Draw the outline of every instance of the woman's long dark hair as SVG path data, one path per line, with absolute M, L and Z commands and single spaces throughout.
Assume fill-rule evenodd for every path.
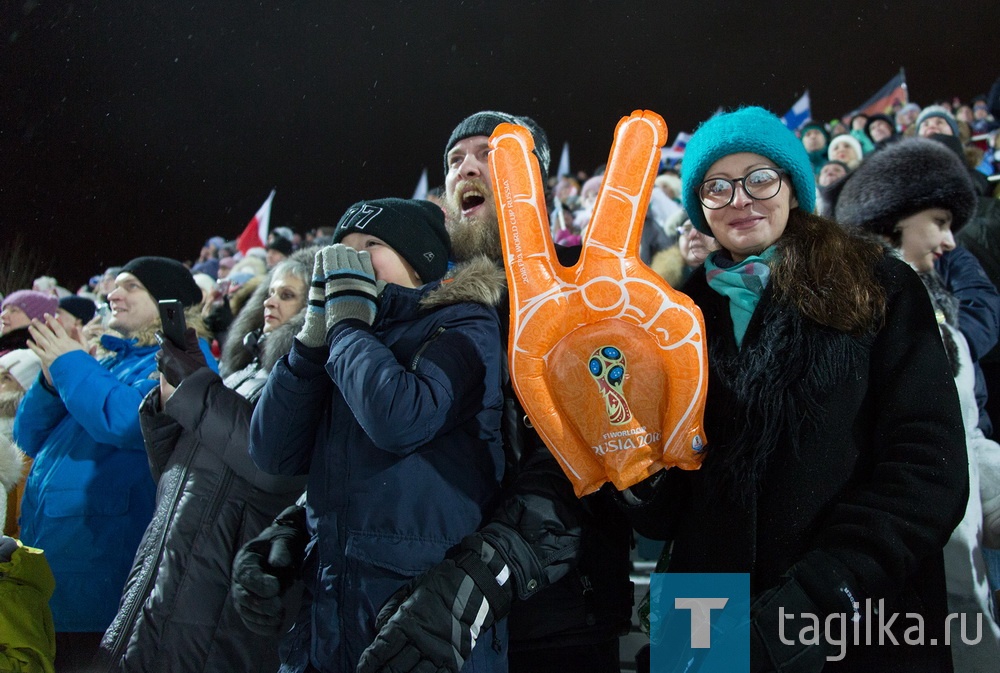
M 790 211 L 787 225 L 778 245 L 778 255 L 771 270 L 771 282 L 777 300 L 792 306 L 811 320 L 835 330 L 858 336 L 878 330 L 884 316 L 886 299 L 884 291 L 875 274 L 876 263 L 885 255 L 885 249 L 879 242 L 853 233 L 831 220 L 795 208 Z

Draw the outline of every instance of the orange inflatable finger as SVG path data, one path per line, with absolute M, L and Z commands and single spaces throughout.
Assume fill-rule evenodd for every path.
M 674 290 L 637 257 L 644 218 L 667 129 L 662 117 L 650 111 L 637 111 L 619 121 L 604 178 L 577 265 L 567 268 L 558 263 L 551 239 L 541 177 L 528 129 L 504 123 L 491 136 L 490 162 L 511 302 L 509 361 L 514 388 L 536 430 L 567 473 L 578 497 L 591 493 L 609 480 L 621 490 L 664 468 L 698 469 L 705 441 L 702 426 L 707 380 L 707 356 L 701 312 L 688 297 Z

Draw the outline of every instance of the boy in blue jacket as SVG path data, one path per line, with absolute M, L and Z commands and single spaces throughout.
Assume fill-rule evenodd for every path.
M 310 537 L 303 571 L 308 597 L 282 647 L 283 671 L 355 671 L 361 652 L 374 640 L 379 609 L 391 595 L 436 562 L 479 526 L 498 494 L 504 464 L 500 428 L 502 407 L 500 327 L 495 307 L 503 292 L 503 272 L 484 259 L 443 283 L 450 246 L 441 209 L 426 201 L 384 199 L 355 203 L 339 221 L 332 245 L 317 254 L 306 322 L 289 354 L 274 367 L 252 417 L 250 453 L 259 468 L 275 475 L 309 474 L 307 516 Z M 482 640 L 463 671 L 506 671 L 506 625 L 471 630 L 467 637 Z

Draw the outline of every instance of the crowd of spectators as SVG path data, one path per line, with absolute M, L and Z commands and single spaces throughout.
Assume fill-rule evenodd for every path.
M 163 408 L 158 391 L 139 404 L 155 388 L 158 314 L 147 298 L 180 300 L 212 371 L 221 357 L 225 382 L 205 376 L 204 388 L 226 400 L 215 413 L 249 415 L 271 366 L 289 349 L 291 336 L 270 356 L 264 337 L 281 324 L 267 325 L 267 305 L 276 282 L 289 277 L 298 293 L 279 323 L 304 314 L 310 261 L 302 253 L 333 242 L 334 227 L 324 224 L 300 233 L 283 226 L 270 230 L 266 246 L 239 253 L 235 241 L 213 235 L 188 263 L 145 256 L 100 271 L 73 293 L 47 274 L 3 297 L 0 318 L 0 483 L 1 507 L 0 568 L 21 556 L 20 570 L 33 572 L 30 580 L 17 579 L 17 593 L 8 593 L 11 575 L 0 571 L 0 599 L 37 603 L 44 622 L 24 637 L 35 644 L 9 643 L 0 635 L 0 664 L 8 656 L 50 671 L 57 644 L 70 653 L 83 633 L 85 647 L 94 646 L 115 618 L 121 596 L 151 571 L 132 559 L 140 545 L 170 544 L 150 523 L 160 502 L 149 467 L 163 490 L 172 462 L 147 460 L 140 420 L 149 425 Z M 922 107 L 912 103 L 882 113 L 808 124 L 797 130 L 814 170 L 817 214 L 834 217 L 841 190 L 869 159 L 904 138 L 916 136 L 934 139 L 961 160 L 976 191 L 976 206 L 952 247 L 936 263 L 958 301 L 957 325 L 967 339 L 975 372 L 980 431 L 989 438 L 1000 415 L 1000 293 L 1000 134 L 1000 91 L 991 97 L 944 100 Z M 678 289 L 719 244 L 692 224 L 680 201 L 684 160 L 665 161 L 655 181 L 643 231 L 640 258 Z M 549 179 L 548 204 L 553 241 L 564 246 L 579 245 L 586 234 L 602 181 L 602 168 Z M 268 506 L 257 517 L 255 534 L 298 495 L 304 483 L 280 481 L 239 497 L 269 497 Z M 73 524 L 97 516 L 112 518 L 115 526 L 96 538 Z M 76 465 L 73 472 L 52 462 L 86 444 L 92 463 Z M 89 490 L 75 490 L 65 479 L 81 479 Z M 235 436 L 244 446 L 248 429 L 244 422 Z M 184 428 L 195 443 L 200 428 Z M 252 466 L 238 469 L 260 481 Z M 49 571 L 36 547 L 42 547 L 53 572 Z M 232 546 L 248 539 L 246 533 L 232 538 Z

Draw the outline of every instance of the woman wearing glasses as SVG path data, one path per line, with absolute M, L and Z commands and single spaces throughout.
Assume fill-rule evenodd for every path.
M 941 548 L 963 514 L 968 487 L 962 418 L 955 388 L 927 294 L 915 272 L 877 244 L 812 213 L 815 203 L 813 172 L 804 147 L 776 116 L 760 108 L 744 108 L 706 121 L 690 140 L 685 153 L 682 200 L 694 226 L 720 244 L 683 288 L 703 310 L 709 347 L 710 378 L 705 416 L 706 458 L 699 472 L 665 471 L 623 493 L 640 534 L 673 542 L 668 571 L 749 573 L 751 592 L 751 671 L 952 671 L 944 630 L 947 610 Z M 923 645 L 913 643 L 919 620 Z M 677 652 L 679 661 L 698 654 Z

